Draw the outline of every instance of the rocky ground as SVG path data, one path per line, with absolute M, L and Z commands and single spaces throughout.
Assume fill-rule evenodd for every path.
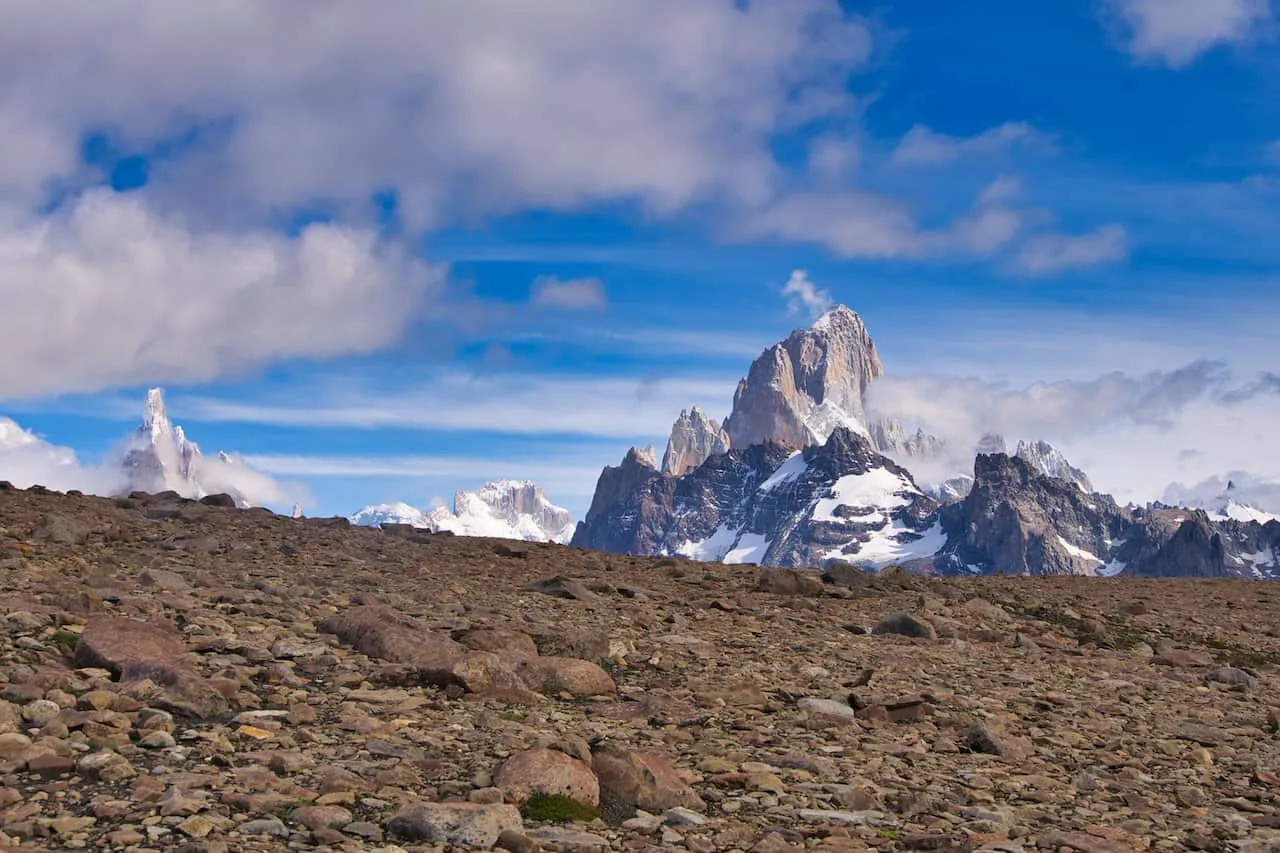
M 158 496 L 112 500 L 0 489 L 0 849 L 242 851 L 427 849 L 782 851 L 909 850 L 1280 850 L 1280 588 L 1263 582 L 992 577 L 950 580 L 832 570 L 831 576 L 609 555 L 550 546 L 352 527 L 333 520 L 299 520 Z

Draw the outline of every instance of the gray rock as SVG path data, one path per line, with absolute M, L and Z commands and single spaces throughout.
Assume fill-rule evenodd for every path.
M 461 846 L 491 849 L 495 844 L 503 831 L 521 831 L 523 826 L 519 811 L 513 805 L 499 804 L 488 805 L 465 803 L 414 803 L 401 808 L 386 825 L 386 831 L 390 836 L 410 841 L 422 841 L 435 844 L 446 843 Z
M 247 821 L 237 828 L 240 833 L 247 836 L 261 836 L 286 837 L 291 833 L 279 818 L 265 818 Z
M 936 639 L 936 631 L 929 623 L 905 613 L 898 613 L 886 617 L 876 624 L 871 633 L 878 635 L 898 635 L 915 638 L 930 639 Z

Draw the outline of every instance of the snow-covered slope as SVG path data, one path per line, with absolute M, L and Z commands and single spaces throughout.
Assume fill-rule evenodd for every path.
M 458 535 L 567 543 L 573 534 L 575 523 L 568 511 L 551 503 L 542 490 L 530 481 L 498 481 L 486 484 L 474 492 L 460 491 L 455 493 L 452 509 L 443 506 L 424 512 L 404 503 L 398 503 L 369 506 L 349 517 L 352 523 L 367 526 L 386 524 L 407 524 L 437 532 L 447 531 Z
M 428 514 L 406 503 L 398 502 L 397 503 L 370 505 L 350 516 L 349 520 L 355 525 L 375 527 L 385 524 L 402 524 L 420 528 L 430 528 Z

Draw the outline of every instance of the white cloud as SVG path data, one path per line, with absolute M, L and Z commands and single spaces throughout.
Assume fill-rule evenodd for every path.
M 947 440 L 949 452 L 941 458 L 921 463 L 903 460 L 914 473 L 930 481 L 971 467 L 972 449 L 982 435 L 995 431 L 1014 443 L 1020 439 L 1046 439 L 1059 445 L 1073 462 L 1090 473 L 1098 487 L 1124 500 L 1146 501 L 1158 498 L 1173 477 L 1199 479 L 1231 469 L 1246 469 L 1268 477 L 1278 477 L 1270 425 L 1280 413 L 1280 395 L 1271 384 L 1238 380 L 1220 363 L 1196 362 L 1177 370 L 1134 375 L 1114 372 L 1089 380 L 1041 382 L 1018 386 L 942 376 L 884 377 L 868 388 L 868 412 L 874 416 L 893 416 Z M 1185 454 L 1189 446 L 1200 453 Z
M 46 220 L 15 215 L 0 220 L 0 330 L 7 357 L 0 364 L 0 398 L 54 394 L 157 381 L 200 381 L 288 357 L 327 357 L 372 350 L 395 338 L 438 289 L 441 275 L 361 230 L 321 224 L 309 225 L 295 238 L 268 232 L 191 230 L 178 216 L 157 214 L 141 193 L 117 194 L 105 189 L 90 191 Z
M 1271 18 L 1271 0 L 1107 0 L 1106 7 L 1119 21 L 1125 31 L 1128 50 L 1139 61 L 1163 64 L 1173 68 L 1186 66 L 1207 51 L 1219 45 L 1241 42 L 1257 35 L 1259 31 Z
M 596 278 L 562 280 L 552 276 L 542 276 L 535 279 L 531 291 L 530 301 L 534 306 L 548 308 L 578 311 L 604 311 L 608 304 L 603 282 Z
M 600 200 L 637 199 L 653 210 L 670 210 L 711 194 L 760 199 L 774 177 L 771 134 L 845 108 L 844 80 L 870 57 L 869 29 L 830 0 L 600 2 L 596 0 L 474 0 L 452 3 L 387 0 L 372 8 L 328 0 L 281 0 L 271 3 L 191 4 L 157 0 L 126 0 L 108 5 L 62 0 L 19 0 L 6 6 L 0 37 L 0 131 L 8 158 L 0 158 L 0 184 L 36 196 L 46 180 L 74 172 L 83 133 L 105 128 L 140 150 L 203 123 L 210 149 L 156 165 L 154 180 L 206 214 L 250 207 L 267 212 L 325 201 L 361 206 L 374 190 L 395 189 L 407 220 L 425 226 L 446 217 L 538 207 L 567 210 Z
M 1048 275 L 1081 268 L 1086 268 L 1123 260 L 1128 254 L 1128 238 L 1125 228 L 1118 224 L 1110 224 L 1088 233 L 1078 235 L 1044 234 L 1030 238 L 1022 246 L 1015 264 L 1020 271 L 1033 275 Z
M 124 479 L 120 467 L 107 465 L 98 466 L 82 464 L 72 449 L 52 444 L 24 429 L 11 419 L 0 417 L 0 478 L 22 488 L 39 485 L 59 491 L 78 490 L 93 494 L 113 494 L 123 485 Z
M 832 306 L 833 301 L 828 291 L 818 288 L 809 278 L 805 270 L 793 270 L 781 291 L 788 299 L 789 309 L 793 312 L 802 312 L 816 318 Z
M 924 125 L 916 125 L 907 132 L 891 154 L 891 163 L 902 166 L 931 166 L 952 163 L 966 157 L 1001 155 L 1016 147 L 1047 147 L 1051 144 L 1047 136 L 1025 122 L 1009 122 L 989 129 L 972 137 L 959 137 L 936 133 Z

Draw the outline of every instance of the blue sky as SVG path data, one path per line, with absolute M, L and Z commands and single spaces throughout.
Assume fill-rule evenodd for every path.
M 207 450 L 232 450 L 285 483 L 275 503 L 301 497 L 312 514 L 348 513 L 367 503 L 400 499 L 420 505 L 497 477 L 529 477 L 581 515 L 599 470 L 637 442 L 660 444 L 679 409 L 695 402 L 722 417 L 751 358 L 830 301 L 847 303 L 865 317 L 896 384 L 886 384 L 881 405 L 949 437 L 984 426 L 1060 442 L 1102 487 L 1136 499 L 1237 469 L 1280 480 L 1268 426 L 1280 413 L 1264 374 L 1280 365 L 1274 330 L 1280 317 L 1280 76 L 1276 10 L 1267 0 L 1128 0 L 838 3 L 833 0 L 711 0 L 383 3 L 374 14 L 342 2 L 217 9 L 149 0 L 86 5 L 60 0 L 0 10 L 0 162 L 1 413 L 93 466 L 134 424 L 147 386 L 166 387 L 172 416 Z M 781 292 L 794 270 L 803 270 L 816 295 L 800 306 Z M 30 471 L 0 453 L 0 478 L 37 477 Z M 1222 363 L 1222 370 L 1178 372 L 1202 359 Z

